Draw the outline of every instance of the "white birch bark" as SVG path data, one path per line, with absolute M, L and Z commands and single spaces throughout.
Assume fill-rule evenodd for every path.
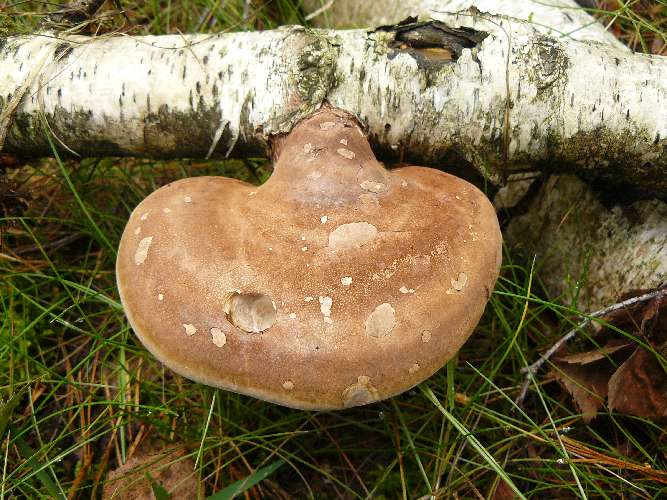
M 6 151 L 26 155 L 44 155 L 50 152 L 42 124 L 44 117 L 59 146 L 81 155 L 125 155 L 170 157 L 267 153 L 271 134 L 288 130 L 293 123 L 326 100 L 358 116 L 366 126 L 378 152 L 435 167 L 454 162 L 464 169 L 472 167 L 497 184 L 508 174 L 529 167 L 564 169 L 620 180 L 664 194 L 667 189 L 667 118 L 661 110 L 667 109 L 667 58 L 633 54 L 606 44 L 545 36 L 530 23 L 468 12 L 447 18 L 447 27 L 465 27 L 488 34 L 478 45 L 462 49 L 460 57 L 445 61 L 446 49 L 402 49 L 394 31 L 348 31 L 312 30 L 296 27 L 258 33 L 148 37 L 12 37 L 0 41 L 0 112 L 13 118 L 5 144 Z M 13 115 L 9 104 L 23 88 L 25 93 Z

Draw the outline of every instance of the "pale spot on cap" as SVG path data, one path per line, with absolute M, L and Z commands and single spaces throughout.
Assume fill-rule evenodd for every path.
M 348 143 L 346 139 L 344 138 L 340 140 L 339 143 L 345 145 L 349 144 Z
M 167 207 L 166 207 L 164 208 L 163 209 L 163 213 L 170 213 L 171 211 L 171 209 Z
M 135 236 L 136 235 L 140 234 L 141 230 L 141 227 L 137 227 L 134 232 Z
M 229 321 L 237 327 L 242 330 L 249 333 L 259 333 L 264 331 L 271 327 L 275 322 L 277 315 L 277 310 L 274 302 L 269 296 L 258 293 L 243 293 L 233 292 L 223 305 L 223 310 L 228 316 Z
M 342 277 L 341 280 L 340 279 L 342 285 L 347 286 L 351 285 L 352 281 L 352 277 L 346 276 L 344 277 Z
M 329 234 L 328 247 L 333 251 L 346 249 L 361 246 L 368 243 L 377 237 L 378 231 L 376 227 L 366 222 L 355 222 L 341 225 Z
M 422 332 L 421 337 L 423 343 L 427 343 L 431 340 L 432 334 L 430 331 L 426 330 Z
M 331 314 L 331 309 L 333 301 L 331 297 L 325 296 L 321 296 L 319 297 L 320 309 L 322 314 L 325 318 L 325 321 Z
M 293 312 L 289 314 L 289 318 L 292 319 L 296 319 L 297 317 L 296 313 L 293 313 Z
M 294 386 L 294 383 L 290 380 L 286 380 L 282 385 L 282 387 L 286 390 L 290 391 L 293 390 Z
M 312 150 L 312 144 L 310 143 L 306 143 L 303 147 L 303 152 L 307 154 L 311 152 Z
M 194 335 L 197 331 L 197 330 L 194 325 L 190 324 L 183 324 L 184 330 L 185 328 L 185 333 L 189 336 L 190 336 Z
M 466 273 L 462 272 L 460 272 L 457 277 L 456 279 L 452 279 L 451 282 L 452 287 L 456 290 L 461 291 L 465 286 L 467 282 L 468 278 Z
M 153 237 L 147 237 L 143 238 L 140 242 L 135 253 L 134 260 L 136 265 L 140 265 L 144 263 L 147 257 L 150 245 L 151 245 Z
M 191 196 L 187 195 L 184 198 L 184 202 L 186 203 L 190 203 L 192 200 Z
M 346 158 L 351 160 L 351 159 L 355 158 L 355 153 L 347 149 L 343 148 L 340 148 L 336 150 L 338 154 Z
M 226 343 L 227 340 L 226 335 L 220 328 L 214 327 L 210 329 L 210 333 L 212 338 L 212 342 L 218 347 L 223 347 Z
M 328 221 L 328 216 L 325 215 L 321 217 L 320 220 L 321 223 L 324 224 Z
M 253 196 L 257 194 L 257 191 L 251 191 L 249 194 L 249 196 Z
M 342 394 L 343 404 L 345 408 L 347 408 L 367 404 L 377 400 L 379 396 L 377 390 L 370 382 L 370 377 L 363 375 L 359 375 L 356 383 L 352 384 L 345 389 Z
M 308 248 L 309 247 L 305 246 L 300 249 L 304 252 L 308 250 Z
M 314 298 L 310 296 L 308 296 L 304 298 L 305 303 L 306 302 L 309 302 L 313 300 L 314 300 Z
M 143 221 L 147 220 L 150 212 L 149 210 L 141 215 L 140 220 Z
M 328 121 L 320 123 L 320 129 L 326 131 L 333 129 L 336 125 L 336 123 L 331 121 Z
M 366 193 L 359 195 L 358 199 L 362 204 L 364 208 L 370 210 L 375 209 L 379 207 L 379 202 L 378 197 L 374 194 Z
M 394 327 L 396 323 L 395 312 L 394 308 L 388 303 L 384 303 L 377 306 L 373 312 L 366 318 L 365 327 L 366 334 L 373 337 L 380 338 L 387 336 Z
M 411 294 L 415 292 L 415 290 L 413 289 L 408 289 L 407 287 L 403 286 L 401 286 L 399 290 L 401 293 L 406 294 Z
M 161 293 L 158 294 L 158 299 L 159 301 L 163 301 L 164 299 L 164 295 Z
M 413 374 L 420 370 L 420 366 L 418 363 L 414 363 L 409 369 L 409 374 Z
M 360 187 L 365 190 L 375 193 L 383 193 L 386 189 L 386 185 L 382 183 L 369 180 L 366 180 L 360 183 Z

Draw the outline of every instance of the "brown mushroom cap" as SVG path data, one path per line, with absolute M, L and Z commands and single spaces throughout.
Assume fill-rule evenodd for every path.
M 494 209 L 483 193 L 467 182 L 437 170 L 413 166 L 388 171 L 376 160 L 362 131 L 351 115 L 326 107 L 300 123 L 279 145 L 273 176 L 261 187 L 222 177 L 188 178 L 162 187 L 145 199 L 133 212 L 122 237 L 117 262 L 118 289 L 130 324 L 145 346 L 168 367 L 190 379 L 284 405 L 304 409 L 335 409 L 366 404 L 403 392 L 432 375 L 459 350 L 477 324 L 498 274 L 501 258 L 501 235 Z

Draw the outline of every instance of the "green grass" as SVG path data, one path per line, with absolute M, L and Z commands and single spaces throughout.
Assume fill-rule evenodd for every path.
M 87 498 L 100 494 L 107 474 L 147 444 L 180 448 L 197 464 L 192 472 L 201 483 L 206 496 L 233 486 L 241 489 L 267 474 L 269 478 L 250 489 L 249 498 L 418 498 L 432 494 L 437 498 L 490 498 L 503 482 L 530 498 L 611 497 L 656 498 L 667 493 L 667 487 L 653 472 L 667 469 L 667 439 L 663 427 L 646 420 L 604 412 L 590 424 L 585 424 L 568 395 L 541 371 L 522 408 L 513 404 L 524 376 L 519 372 L 577 322 L 576 311 L 544 293 L 532 265 L 505 251 L 502 273 L 480 325 L 458 356 L 426 383 L 391 400 L 341 412 L 307 412 L 288 409 L 190 382 L 162 367 L 139 343 L 128 325 L 119 302 L 114 275 L 115 250 L 129 213 L 148 193 L 175 179 L 200 175 L 226 175 L 259 184 L 270 174 L 264 159 L 156 162 L 152 160 L 88 159 L 80 162 L 44 160 L 7 173 L 17 192 L 26 194 L 27 207 L 5 206 L 0 253 L 0 394 L 6 403 L 0 405 L 0 498 L 74 497 Z M 123 3 L 134 23 L 133 34 L 264 28 L 301 19 L 297 9 L 287 1 L 269 3 L 243 20 L 243 2 L 225 2 L 225 10 L 213 1 L 174 1 Z M 11 21 L 31 30 L 37 15 Z M 43 4 L 17 4 L 24 11 L 45 8 Z M 122 18 L 114 18 L 110 29 L 122 29 Z

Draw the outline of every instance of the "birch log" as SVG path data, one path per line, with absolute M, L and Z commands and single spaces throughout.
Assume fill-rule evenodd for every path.
M 50 155 L 44 122 L 61 150 L 84 156 L 121 155 L 168 157 L 268 154 L 271 135 L 285 131 L 326 100 L 356 115 L 368 129 L 376 150 L 383 156 L 436 166 L 457 165 L 469 173 L 474 169 L 497 184 L 510 174 L 532 166 L 560 171 L 566 170 L 628 183 L 664 196 L 667 188 L 667 59 L 631 53 L 607 43 L 587 42 L 546 35 L 530 23 L 471 10 L 437 22 L 376 30 L 333 31 L 290 27 L 258 33 L 141 37 L 29 36 L 0 39 L 0 139 L 3 123 L 7 124 L 5 151 L 21 155 Z

